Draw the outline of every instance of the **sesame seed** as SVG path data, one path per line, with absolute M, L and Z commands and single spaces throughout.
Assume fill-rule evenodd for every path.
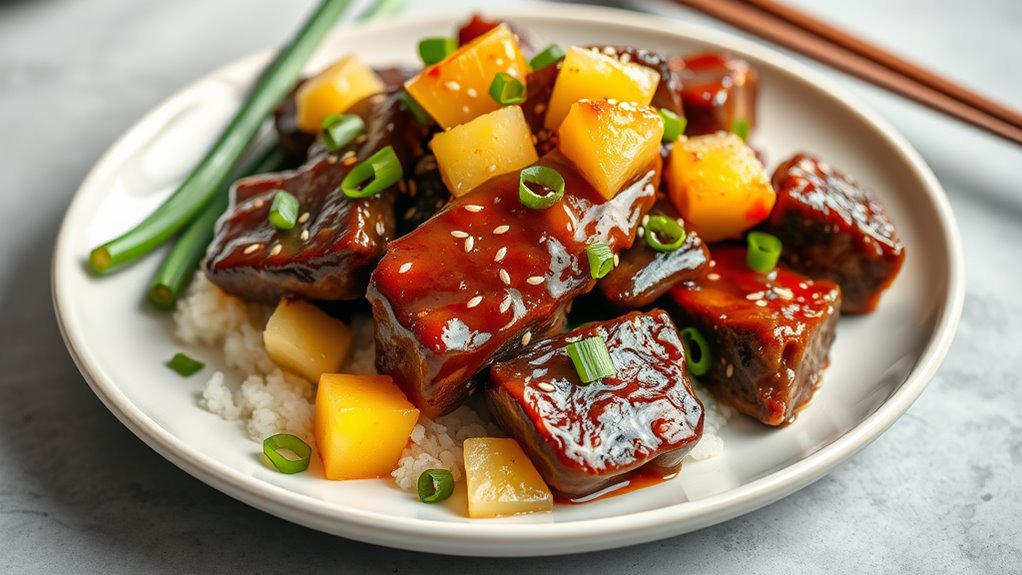
M 413 197 L 416 195 L 417 191 L 417 184 L 415 180 L 410 180 L 408 183 L 408 191 L 409 195 Z
M 726 377 L 728 378 L 732 377 L 732 376 L 734 372 L 734 365 L 732 364 L 728 364 L 726 370 Z
M 308 229 L 306 229 L 302 231 L 300 235 L 300 239 L 303 241 L 307 241 L 309 239 L 310 235 Z
M 344 161 L 348 160 L 350 158 L 354 158 L 356 155 L 354 151 L 349 150 L 344 154 L 341 156 L 341 160 Z
M 470 113 L 471 110 L 470 110 L 469 106 L 465 105 L 463 105 L 462 108 L 463 113 L 467 114 Z
M 610 98 L 612 99 L 607 99 L 607 103 L 615 106 L 619 103 L 618 100 L 614 99 Z
M 463 206 L 465 207 L 463 208 L 468 211 L 473 213 L 477 213 L 483 210 L 483 206 L 471 204 Z
M 247 255 L 251 254 L 259 250 L 263 245 L 259 243 L 251 244 L 244 249 L 243 254 Z
M 495 64 L 498 66 L 503 66 L 505 62 L 503 58 L 498 58 L 495 60 Z
M 384 235 L 386 230 L 384 225 L 382 221 L 377 221 L 375 228 L 378 235 Z
M 411 269 L 413 263 L 409 262 L 405 262 L 399 267 L 398 272 L 399 274 L 403 274 L 407 272 Z
M 270 252 L 270 256 L 275 256 L 282 252 L 282 245 L 278 243 L 279 244 L 276 244 L 272 247 Z
M 622 53 L 619 58 L 619 61 L 623 63 L 629 63 L 631 59 L 631 55 L 628 53 Z
M 464 246 L 464 250 L 467 254 L 472 251 L 474 247 L 474 239 L 471 235 L 465 239 Z
M 531 276 L 525 281 L 531 285 L 537 285 L 541 284 L 545 281 L 545 277 L 541 276 Z
M 540 103 L 535 105 L 534 110 L 536 114 L 542 114 L 546 109 L 546 105 L 542 103 Z
M 479 305 L 483 298 L 481 295 L 477 295 L 469 300 L 466 304 L 468 308 L 473 308 Z
M 505 298 L 502 302 L 499 308 L 500 313 L 504 313 L 507 312 L 510 307 L 513 301 L 509 298 Z
M 452 91 L 456 91 L 460 90 L 460 85 L 458 82 L 451 80 L 444 82 L 444 86 L 448 89 Z
M 356 137 L 355 141 L 357 144 L 361 144 L 367 141 L 367 135 L 363 134 Z
M 463 239 L 469 237 L 469 234 L 463 231 L 459 230 L 454 230 L 450 232 L 450 235 L 454 237 L 459 239 Z
M 767 301 L 763 299 L 759 299 L 754 303 L 759 307 L 766 307 L 767 305 Z
M 504 284 L 509 286 L 511 284 L 511 280 L 510 276 L 506 270 L 500 269 L 498 274 L 501 280 Z
M 790 300 L 794 298 L 794 294 L 791 289 L 780 287 L 776 287 L 776 286 L 772 288 L 775 294 L 776 294 L 782 299 L 786 300 Z
M 514 78 L 518 78 L 520 74 L 519 73 L 517 69 L 512 67 L 513 68 L 508 68 L 507 71 L 508 75 L 509 75 Z
M 261 198 L 256 200 L 253 202 L 253 206 L 256 210 L 257 209 L 261 208 L 265 203 L 265 201 Z
M 303 212 L 299 217 L 297 221 L 298 224 L 304 224 L 310 219 L 311 215 L 309 212 Z
M 712 281 L 716 281 L 720 279 L 720 275 L 716 273 L 709 273 L 706 278 Z
M 503 225 L 498 226 L 491 232 L 495 235 L 501 235 L 509 231 L 510 227 L 510 226 L 505 224 Z
M 617 267 L 618 267 L 620 261 L 620 257 L 618 253 L 615 253 L 614 256 L 613 261 L 615 269 Z
M 507 252 L 507 246 L 498 249 L 494 257 L 494 262 L 499 262 L 503 260 Z
M 746 299 L 751 301 L 753 300 L 757 300 L 762 299 L 765 295 L 764 291 L 760 291 L 758 292 L 750 293 L 746 295 Z
M 641 224 L 642 226 L 646 226 L 648 223 L 650 219 L 650 216 L 648 214 L 642 217 Z
M 521 342 L 523 346 L 528 345 L 532 338 L 532 336 L 531 331 L 526 331 L 526 332 L 522 337 Z
M 617 55 L 617 52 L 615 48 L 611 46 L 607 46 L 603 48 L 603 52 L 604 54 L 609 56 L 613 56 Z
M 466 93 L 469 97 L 474 98 L 478 96 L 478 92 L 473 88 L 467 88 Z
M 493 173 L 496 171 L 497 167 L 495 164 L 491 164 L 487 169 L 487 170 L 489 173 Z
M 358 162 L 357 158 L 353 155 L 343 160 L 342 163 L 345 166 L 350 166 Z
M 645 228 L 641 227 L 639 227 L 637 231 L 637 235 L 639 238 L 643 238 L 645 234 Z
M 801 282 L 798 284 L 800 288 L 804 290 L 808 288 L 808 286 L 806 282 Z
M 557 389 L 551 384 L 547 382 L 541 382 L 536 385 L 541 390 L 547 392 L 552 392 Z

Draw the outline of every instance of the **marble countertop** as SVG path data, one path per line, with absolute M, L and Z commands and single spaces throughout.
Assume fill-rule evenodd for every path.
M 30 573 L 283 572 L 287 570 L 407 573 L 513 572 L 730 573 L 806 572 L 993 573 L 1022 571 L 1022 303 L 1017 290 L 1022 281 L 1022 183 L 1022 151 L 840 75 L 831 73 L 900 129 L 928 161 L 947 190 L 963 233 L 968 286 L 963 320 L 954 345 L 932 384 L 906 415 L 873 444 L 812 486 L 754 513 L 688 535 L 627 549 L 573 556 L 511 560 L 438 557 L 388 549 L 335 538 L 276 519 L 217 492 L 165 461 L 118 423 L 86 386 L 63 348 L 48 295 L 50 256 L 62 212 L 88 169 L 121 132 L 168 94 L 209 70 L 249 52 L 282 42 L 309 3 L 266 0 L 0 0 L 0 246 L 0 360 L 0 541 L 0 572 Z M 1022 4 L 1016 0 L 901 0 L 799 0 L 806 8 L 1018 107 L 1022 105 Z M 706 19 L 654 2 L 632 2 L 633 7 L 654 9 L 703 23 Z M 409 10 L 425 12 L 440 2 L 410 0 Z

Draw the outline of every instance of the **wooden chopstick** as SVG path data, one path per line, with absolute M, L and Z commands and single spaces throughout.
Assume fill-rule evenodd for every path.
M 909 63 L 894 55 L 797 10 L 771 0 L 675 0 L 680 3 L 744 30 L 966 122 L 1013 142 L 1022 144 L 1022 115 L 948 80 Z

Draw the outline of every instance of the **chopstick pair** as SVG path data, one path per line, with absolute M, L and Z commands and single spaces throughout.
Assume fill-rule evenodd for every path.
M 951 80 L 924 69 L 864 40 L 776 0 L 674 0 L 679 3 L 753 34 L 980 128 L 1012 142 L 1022 145 L 1022 114 L 975 92 Z

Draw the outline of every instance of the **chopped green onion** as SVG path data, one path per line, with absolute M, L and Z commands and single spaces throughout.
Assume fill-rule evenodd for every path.
M 400 181 L 403 175 L 403 169 L 392 146 L 388 145 L 383 148 L 353 168 L 342 181 L 340 188 L 345 195 L 351 198 L 367 198 L 385 190 Z
M 434 37 L 421 40 L 418 46 L 419 53 L 422 60 L 427 66 L 438 63 L 458 49 L 458 42 L 456 38 L 440 37 Z
M 673 142 L 682 136 L 687 125 L 687 119 L 679 116 L 672 111 L 665 108 L 659 108 L 659 114 L 663 120 L 664 126 L 664 131 L 662 140 L 668 142 Z
M 523 83 L 505 72 L 499 72 L 494 77 L 489 89 L 489 93 L 492 99 L 502 106 L 514 105 L 523 103 L 526 99 L 526 89 Z
M 753 270 L 757 272 L 764 273 L 770 272 L 776 265 L 782 250 L 782 242 L 777 237 L 767 233 L 758 231 L 752 231 L 747 236 L 747 265 Z
M 205 368 L 205 364 L 182 353 L 177 353 L 165 365 L 183 377 L 188 377 L 200 371 Z
M 311 449 L 309 445 L 299 438 L 291 434 L 281 433 L 266 438 L 263 443 L 263 452 L 276 469 L 281 473 L 290 474 L 298 473 L 307 469 L 311 458 Z
M 251 142 L 263 127 L 265 120 L 293 87 L 308 60 L 326 35 L 334 29 L 334 24 L 348 7 L 350 0 L 322 0 L 286 47 L 279 51 L 274 61 L 266 68 L 238 111 L 200 162 L 168 199 L 142 221 L 126 232 L 92 250 L 89 257 L 90 268 L 95 273 L 101 274 L 148 254 L 189 224 L 227 183 L 229 177 Z
M 597 380 L 615 375 L 616 369 L 603 338 L 599 336 L 593 336 L 580 341 L 568 344 L 566 350 L 582 382 L 587 384 Z
M 590 268 L 590 274 L 592 278 L 597 279 L 603 278 L 614 269 L 614 255 L 610 248 L 607 244 L 600 242 L 587 245 L 586 252 Z
M 273 226 L 282 230 L 289 230 L 293 228 L 297 220 L 300 206 L 298 199 L 295 196 L 284 190 L 277 190 L 273 198 L 268 217 L 268 219 Z
M 557 62 L 565 57 L 565 52 L 556 44 L 552 44 L 543 51 L 531 59 L 529 65 L 533 71 L 539 70 Z
M 417 123 L 424 125 L 428 125 L 432 123 L 432 119 L 428 112 L 406 91 L 403 90 L 398 97 L 413 116 Z
M 709 345 L 703 335 L 694 327 L 683 328 L 678 334 L 682 342 L 685 353 L 685 357 L 687 369 L 692 375 L 701 376 L 709 372 L 711 366 L 712 356 Z
M 732 132 L 736 134 L 740 138 L 744 141 L 748 140 L 749 131 L 750 127 L 748 121 L 744 119 L 737 119 L 733 121 Z
M 452 495 L 455 485 L 454 479 L 450 471 L 446 469 L 428 469 L 421 473 L 417 481 L 417 490 L 420 501 L 427 503 L 436 503 L 447 499 Z
M 322 123 L 323 131 L 321 139 L 327 150 L 331 152 L 335 152 L 351 143 L 358 135 L 364 131 L 365 125 L 361 117 L 356 115 L 344 114 L 339 114 L 326 117 Z
M 645 238 L 649 246 L 655 250 L 662 252 L 670 252 L 679 249 L 685 241 L 686 237 L 686 232 L 683 226 L 674 219 L 663 215 L 651 216 L 645 227 Z
M 563 197 L 565 189 L 565 181 L 558 171 L 546 166 L 532 166 L 521 170 L 519 182 L 519 197 L 522 204 L 531 209 L 545 209 L 552 206 Z M 539 187 L 538 193 L 532 186 Z

